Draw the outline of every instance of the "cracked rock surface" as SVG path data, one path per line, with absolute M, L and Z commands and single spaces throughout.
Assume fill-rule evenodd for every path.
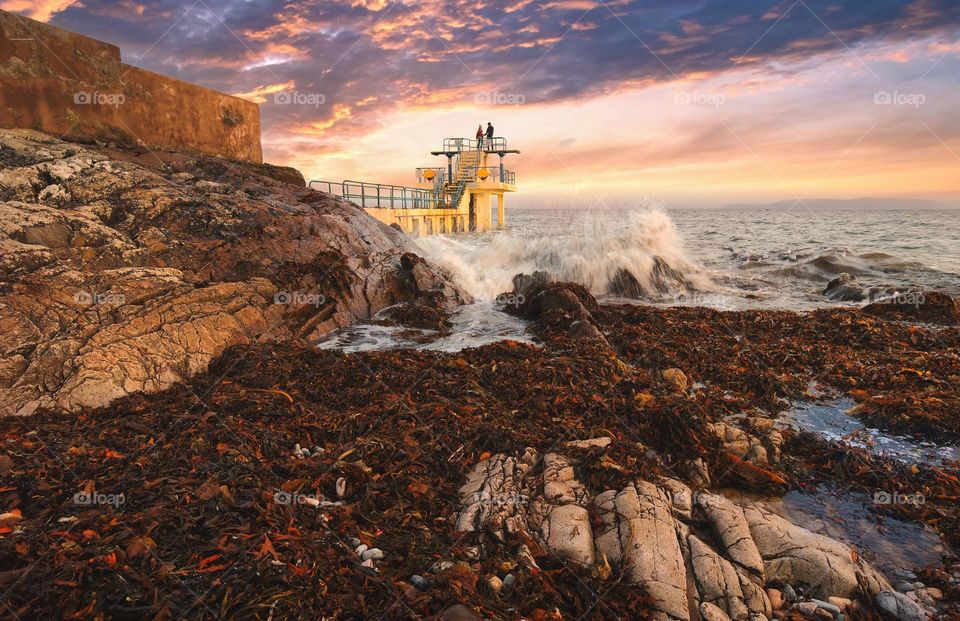
M 650 598 L 658 619 L 685 621 L 698 618 L 761 621 L 772 618 L 772 606 L 765 587 L 786 584 L 802 589 L 806 595 L 824 600 L 831 597 L 850 598 L 863 586 L 871 597 L 891 588 L 884 575 L 860 559 L 845 543 L 809 531 L 773 513 L 758 502 L 737 502 L 716 494 L 693 490 L 677 478 L 652 481 L 637 479 L 619 489 L 587 489 L 577 475 L 578 469 L 592 466 L 598 455 L 577 453 L 575 458 L 554 451 L 541 455 L 531 448 L 515 455 L 498 453 L 476 463 L 460 490 L 461 508 L 456 530 L 473 539 L 481 554 L 490 554 L 496 548 L 516 546 L 521 563 L 531 541 L 542 548 L 548 556 L 579 571 L 602 571 L 611 567 L 614 578 L 643 590 Z
M 415 248 L 405 236 L 373 219 L 358 208 L 331 196 L 276 179 L 277 168 L 173 153 L 135 153 L 76 145 L 30 130 L 0 130 L 0 415 L 29 413 L 39 407 L 72 408 L 101 405 L 133 391 L 158 391 L 205 369 L 228 346 L 270 338 L 311 340 L 400 302 L 427 302 L 448 311 L 468 298 L 438 270 L 410 253 Z

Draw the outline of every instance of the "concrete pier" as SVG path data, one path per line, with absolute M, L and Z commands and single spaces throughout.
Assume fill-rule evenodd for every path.
M 464 138 L 445 138 L 443 149 L 431 154 L 447 156 L 446 166 L 416 169 L 417 183 L 413 186 L 402 186 L 354 181 L 333 182 L 323 181 L 311 181 L 311 187 L 337 195 L 356 204 L 378 220 L 396 227 L 413 236 L 470 232 L 481 232 L 505 227 L 505 194 L 517 190 L 515 174 L 503 167 L 503 159 L 506 155 L 520 153 L 515 149 L 508 149 L 505 138 L 496 137 L 479 145 L 476 141 Z M 493 156 L 500 157 L 495 163 Z

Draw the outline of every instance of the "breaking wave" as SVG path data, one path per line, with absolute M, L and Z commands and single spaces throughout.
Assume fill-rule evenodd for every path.
M 428 257 L 449 271 L 457 282 L 478 299 L 489 300 L 504 292 L 512 290 L 512 279 L 515 274 L 546 270 L 555 279 L 580 283 L 599 296 L 610 295 L 660 300 L 681 292 L 714 290 L 714 284 L 701 268 L 687 258 L 679 234 L 667 213 L 660 208 L 643 208 L 629 212 L 625 223 L 622 213 L 615 218 L 606 218 L 603 213 L 572 218 L 559 236 L 555 227 L 545 230 L 533 225 L 493 234 L 465 237 L 429 236 L 418 239 L 417 243 Z M 556 218 L 556 214 L 548 212 L 544 216 Z

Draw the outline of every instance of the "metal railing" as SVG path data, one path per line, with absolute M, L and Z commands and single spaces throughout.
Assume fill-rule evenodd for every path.
M 497 166 L 474 166 L 472 167 L 462 167 L 460 170 L 460 178 L 467 179 L 469 183 L 484 182 L 498 182 L 512 185 L 516 185 L 516 175 L 513 171 L 503 170 L 503 176 L 501 179 L 501 169 Z
M 394 185 L 345 180 L 342 183 L 318 180 L 312 180 L 309 185 L 313 189 L 323 191 L 342 198 L 364 208 L 421 209 L 448 207 L 444 202 L 444 196 L 433 190 Z
M 481 141 L 467 138 L 446 138 L 443 142 L 443 152 L 460 152 L 470 150 L 481 150 L 489 152 L 507 151 L 507 143 L 505 137 L 494 137 L 490 139 L 485 138 Z
M 432 183 L 436 186 L 441 186 L 445 181 L 447 170 L 442 167 L 425 167 L 425 168 L 416 168 L 417 183 Z

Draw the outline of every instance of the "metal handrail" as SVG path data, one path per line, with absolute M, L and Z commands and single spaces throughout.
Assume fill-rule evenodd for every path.
M 461 178 L 465 177 L 470 179 L 470 183 L 479 182 L 498 182 L 512 185 L 516 185 L 516 173 L 508 170 L 503 170 L 503 177 L 501 180 L 501 169 L 497 166 L 467 166 L 460 169 L 460 174 Z M 481 170 L 486 170 L 487 174 L 487 178 L 483 180 L 479 179 L 479 174 Z
M 488 140 L 486 137 L 481 141 L 468 138 L 445 138 L 443 142 L 443 151 L 448 153 L 472 150 L 481 150 L 481 145 L 483 151 L 491 152 L 506 151 L 507 149 L 506 137 L 494 137 Z
M 345 180 L 339 183 L 319 180 L 312 180 L 309 186 L 342 198 L 364 208 L 422 209 L 444 207 L 441 194 L 433 190 L 388 184 L 371 183 L 359 181 Z

